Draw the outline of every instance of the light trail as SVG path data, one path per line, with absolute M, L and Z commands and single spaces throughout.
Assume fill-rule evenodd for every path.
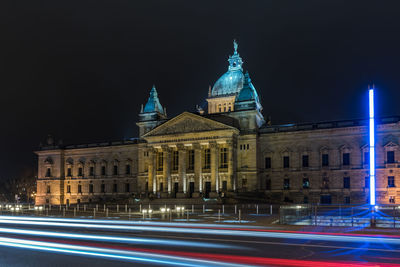
M 149 225 L 154 226 L 152 225 L 163 226 L 194 227 L 196 228 L 201 227 L 226 228 L 242 228 L 242 225 L 220 224 L 211 224 L 189 223 L 181 223 L 165 222 L 143 221 L 137 221 L 115 220 L 110 220 L 88 219 L 61 218 L 38 217 L 18 216 L 6 216 L 0 215 L 0 219 L 22 220 L 33 221 L 43 221 L 66 222 L 80 222 L 95 223 L 118 224 L 125 225 L 123 224 L 132 225 Z M 246 226 L 247 228 L 252 229 L 262 228 L 257 226 Z
M 130 251 L 124 250 L 107 249 L 103 248 L 83 246 L 40 241 L 26 240 L 21 239 L 0 237 L 0 246 L 19 248 L 24 248 L 43 251 L 67 253 L 68 254 L 74 254 L 100 257 L 124 260 L 164 265 L 183 266 L 196 266 L 200 267 L 217 266 L 230 266 L 234 267 L 239 266 L 243 266 L 237 264 L 207 260 L 181 257 L 170 255 L 164 255 L 152 253 Z
M 245 248 L 229 245 L 211 244 L 203 242 L 181 241 L 161 239 L 139 238 L 120 237 L 100 235 L 75 234 L 67 233 L 46 231 L 30 230 L 17 229 L 9 228 L 0 228 L 0 233 L 26 235 L 41 236 L 57 238 L 65 238 L 85 240 L 103 241 L 114 242 L 120 242 L 133 244 L 152 245 L 177 246 L 211 248 L 232 249 L 234 248 L 239 249 L 243 249 Z
M 32 225 L 39 226 L 61 227 L 76 228 L 101 229 L 114 230 L 143 231 L 165 232 L 197 234 L 214 235 L 237 236 L 258 237 L 289 239 L 302 239 L 324 241 L 351 242 L 365 242 L 400 245 L 400 238 L 386 237 L 357 236 L 328 234 L 324 233 L 300 233 L 271 231 L 249 230 L 232 229 L 204 228 L 188 228 L 184 227 L 180 228 L 176 227 L 159 227 L 155 226 L 119 225 L 94 224 L 82 223 L 70 223 L 54 222 L 36 221 L 8 220 L 0 219 L 0 224 Z

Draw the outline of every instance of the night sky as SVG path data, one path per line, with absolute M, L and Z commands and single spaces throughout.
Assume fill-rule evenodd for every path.
M 400 115 L 400 28 L 400 1 L 300 1 L 267 0 L 251 1 L 170 1 L 99 0 L 59 1 L 6 0 L 0 2 L 0 117 L 1 121 L 0 142 L 0 178 L 18 176 L 22 168 L 35 168 L 36 158 L 33 152 L 49 133 L 67 143 L 82 143 L 136 137 L 138 132 L 135 124 L 141 105 L 146 102 L 152 85 L 156 85 L 162 105 L 166 106 L 169 118 L 185 111 L 193 111 L 196 104 L 203 105 L 209 88 L 228 68 L 227 58 L 233 51 L 233 38 L 239 42 L 239 52 L 261 98 L 265 116 L 271 115 L 273 124 L 293 122 L 309 122 L 361 118 L 366 116 L 367 84 L 374 82 L 378 91 L 377 113 L 382 116 Z

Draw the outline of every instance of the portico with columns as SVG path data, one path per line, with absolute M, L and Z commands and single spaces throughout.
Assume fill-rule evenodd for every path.
M 149 152 L 149 156 L 147 172 L 147 183 L 152 187 L 147 190 L 160 197 L 174 197 L 179 198 L 194 197 L 217 197 L 220 192 L 234 191 L 236 182 L 234 168 L 235 148 L 239 132 L 237 128 L 188 112 L 185 112 L 155 128 L 143 136 L 143 139 L 147 141 L 146 148 Z

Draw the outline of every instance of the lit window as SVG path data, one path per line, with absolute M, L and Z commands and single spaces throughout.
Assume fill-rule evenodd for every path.
M 389 203 L 390 203 L 394 204 L 395 202 L 395 196 L 389 196 Z
M 177 171 L 179 167 L 179 151 L 173 151 L 173 160 L 172 167 L 173 171 Z
M 284 190 L 289 190 L 290 188 L 290 179 L 286 178 L 288 179 L 284 179 L 284 183 L 283 186 Z
M 188 153 L 188 170 L 194 170 L 194 150 L 189 150 Z
M 162 171 L 163 169 L 163 152 L 158 152 L 157 155 L 157 171 Z
M 309 178 L 303 178 L 303 187 L 304 189 L 308 189 L 310 186 Z
M 221 148 L 220 151 L 220 168 L 227 168 L 228 166 L 228 152 L 227 148 Z

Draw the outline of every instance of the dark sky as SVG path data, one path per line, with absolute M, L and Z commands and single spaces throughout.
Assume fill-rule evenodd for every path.
M 239 44 L 239 52 L 242 57 L 261 98 L 265 115 L 271 115 L 274 123 L 301 122 L 348 119 L 366 117 L 366 87 L 372 80 L 378 89 L 378 115 L 400 115 L 400 65 L 400 1 L 338 1 L 265 0 L 239 1 L 172 1 L 97 0 L 61 1 L 4 0 L 0 2 L 0 117 L 1 121 L 0 142 L 0 178 L 16 176 L 22 168 L 31 168 L 36 164 L 33 152 L 49 133 L 63 139 L 65 143 L 80 143 L 127 138 L 137 136 L 136 120 L 141 104 L 146 102 L 152 83 L 156 84 L 162 105 L 166 106 L 170 118 L 185 110 L 192 111 L 196 104 L 203 104 L 210 86 L 228 69 L 227 57 L 233 52 L 232 42 L 235 37 Z

